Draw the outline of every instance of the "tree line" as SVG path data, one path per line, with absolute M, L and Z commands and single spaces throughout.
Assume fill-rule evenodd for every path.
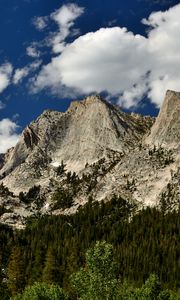
M 28 287 L 21 293 L 10 299 L 13 300 L 69 300 L 73 299 L 86 300 L 160 300 L 178 300 L 180 296 L 180 290 L 176 293 L 172 291 L 163 289 L 157 275 L 151 274 L 149 277 L 141 287 L 137 288 L 125 281 L 122 282 L 117 271 L 117 264 L 114 259 L 113 254 L 113 249 L 112 245 L 107 243 L 104 241 L 100 242 L 98 241 L 93 248 L 89 249 L 86 253 L 85 266 L 75 273 L 70 276 L 70 281 L 72 285 L 74 293 L 74 297 L 72 297 L 64 290 L 57 285 L 44 283 L 36 283 L 32 286 Z
M 106 243 L 112 245 L 111 253 L 116 264 L 116 273 L 124 289 L 127 281 L 130 290 L 135 289 L 141 289 L 151 274 L 156 274 L 162 284 L 161 290 L 172 290 L 177 291 L 180 286 L 180 210 L 174 211 L 167 213 L 156 208 L 147 208 L 141 211 L 137 214 L 134 214 L 135 206 L 131 203 L 123 198 L 114 196 L 111 201 L 98 203 L 91 200 L 74 215 L 68 216 L 43 216 L 39 218 L 30 218 L 27 223 L 26 229 L 22 231 L 13 231 L 5 226 L 1 227 L 0 236 L 1 247 L 0 254 L 1 274 L 0 279 L 1 299 L 4 300 L 21 292 L 28 286 L 33 286 L 37 282 L 49 285 L 60 286 L 71 299 L 85 299 L 77 293 L 72 284 L 71 278 L 72 274 L 77 274 L 80 269 L 86 266 L 87 262 L 86 254 L 87 249 L 94 249 L 97 241 L 106 241 Z M 147 299 L 145 298 L 129 298 L 125 297 L 120 299 Z M 157 298 L 146 298 L 149 299 L 159 299 Z M 150 281 L 155 280 L 150 277 Z

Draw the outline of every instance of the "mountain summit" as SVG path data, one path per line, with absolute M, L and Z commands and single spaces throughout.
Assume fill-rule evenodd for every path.
M 11 189 L 18 192 L 22 189 L 27 189 L 36 184 L 43 178 L 48 178 L 48 173 L 52 166 L 57 167 L 63 162 L 66 166 L 66 170 L 78 172 L 84 168 L 86 164 L 90 164 L 94 163 L 103 157 L 107 157 L 115 152 L 120 153 L 126 153 L 136 145 L 149 127 L 148 121 L 143 123 L 144 118 L 126 114 L 107 102 L 97 95 L 88 97 L 82 101 L 76 101 L 72 102 L 68 110 L 64 113 L 47 110 L 35 121 L 25 128 L 19 141 L 15 148 L 10 150 L 5 160 L 2 168 L 0 174 L 5 177 L 4 182 Z
M 180 135 L 180 93 L 174 91 L 168 90 L 166 93 L 165 99 L 161 108 L 158 116 L 155 123 L 151 129 L 151 133 L 146 140 L 147 143 L 152 144 L 165 146 L 172 147 L 179 147 Z
M 5 213 L 1 218 L 1 222 L 7 223 L 12 222 L 12 218 L 19 218 L 21 224 L 26 216 L 33 213 L 37 210 L 41 213 L 73 213 L 90 198 L 98 201 L 111 199 L 113 195 L 120 196 L 136 204 L 140 208 L 147 205 L 158 205 L 167 198 L 171 207 L 175 208 L 179 204 L 180 186 L 180 145 L 179 141 L 180 123 L 180 93 L 167 91 L 165 99 L 159 114 L 156 120 L 148 116 L 144 117 L 134 113 L 128 114 L 122 111 L 117 107 L 107 102 L 98 95 L 90 96 L 81 101 L 73 101 L 67 111 L 63 113 L 55 111 L 47 110 L 37 119 L 25 128 L 17 145 L 0 157 L 0 176 L 1 180 L 0 203 L 11 209 L 14 213 Z M 56 190 L 61 197 L 68 202 L 62 206 L 56 202 Z M 39 195 L 37 199 L 43 198 L 41 205 L 34 202 L 32 195 L 36 195 L 38 190 Z M 23 202 L 26 197 L 30 200 Z M 21 191 L 21 197 L 18 196 Z M 8 193 L 6 187 L 10 192 Z

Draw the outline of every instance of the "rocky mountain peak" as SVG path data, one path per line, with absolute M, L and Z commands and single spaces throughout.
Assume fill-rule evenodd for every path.
M 165 98 L 156 121 L 152 127 L 151 132 L 151 134 L 147 137 L 146 142 L 146 143 L 151 144 L 173 147 L 177 148 L 179 146 L 180 136 L 180 93 L 170 90 L 169 89 L 166 93 Z
M 126 153 L 137 146 L 143 135 L 149 127 L 149 123 L 142 119 L 134 117 L 121 111 L 116 107 L 108 103 L 98 95 L 91 95 L 80 101 L 76 101 L 72 102 L 69 109 L 64 113 L 48 110 L 44 111 L 42 115 L 25 128 L 18 143 L 4 162 L 3 166 L 0 170 L 0 175 L 5 175 L 3 182 L 13 190 L 20 191 L 29 188 L 38 182 L 49 180 L 49 171 L 52 167 L 60 165 L 63 161 L 66 166 L 66 170 L 78 173 L 84 169 L 86 164 L 92 164 L 103 158 L 107 158 L 114 153 Z
M 169 98 L 170 100 L 171 97 L 175 97 L 180 98 L 180 92 L 179 92 L 172 90 L 167 90 L 166 93 L 165 98 Z
M 80 101 L 72 101 L 68 110 L 69 113 L 74 112 L 79 109 L 83 109 L 87 108 L 92 105 L 103 105 L 107 106 L 108 104 L 100 95 L 96 94 L 94 95 L 92 95 L 88 96 L 84 99 Z
M 180 92 L 173 91 L 171 90 L 167 90 L 164 101 L 161 108 L 159 116 L 160 118 L 160 114 L 164 114 L 164 118 L 165 117 L 169 118 L 167 117 L 173 116 L 177 109 L 179 114 L 180 104 Z
M 84 99 L 84 103 L 86 104 L 99 103 L 105 103 L 107 106 L 107 101 L 104 100 L 100 95 L 96 94 L 88 96 Z
M 61 112 L 49 110 L 44 111 L 38 118 L 25 128 L 17 145 L 5 154 L 0 156 L 0 184 L 3 197 L 0 196 L 0 202 L 14 213 L 8 213 L 0 217 L 0 221 L 8 224 L 14 219 L 14 215 L 23 220 L 29 215 L 36 211 L 38 203 L 32 201 L 31 206 L 24 204 L 18 196 L 20 192 L 24 192 L 27 196 L 30 190 L 37 189 L 44 200 L 41 204 L 41 213 L 51 212 L 55 214 L 62 213 L 73 213 L 91 197 L 98 201 L 111 199 L 113 195 L 118 195 L 135 203 L 142 207 L 148 205 L 155 205 L 161 201 L 162 197 L 167 197 L 174 207 L 180 202 L 180 174 L 179 170 L 180 164 L 179 146 L 180 134 L 180 93 L 167 91 L 165 99 L 158 116 L 156 120 L 149 116 L 143 116 L 134 113 L 128 114 L 122 111 L 118 107 L 108 103 L 98 95 L 89 96 L 80 101 L 73 101 L 66 112 Z M 73 193 L 73 205 L 64 210 L 56 204 L 53 209 L 53 195 L 58 187 L 66 194 Z M 7 197 L 7 186 L 10 191 Z

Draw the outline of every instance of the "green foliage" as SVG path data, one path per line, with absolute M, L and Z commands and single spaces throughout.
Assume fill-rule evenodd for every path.
M 160 292 L 158 300 L 166 299 L 169 295 L 167 289 L 173 289 L 175 292 L 180 286 L 180 264 L 179 255 L 180 233 L 180 211 L 174 211 L 164 214 L 160 210 L 153 208 L 148 208 L 134 215 L 133 212 L 136 207 L 128 201 L 114 196 L 111 201 L 98 203 L 92 199 L 75 214 L 68 216 L 63 215 L 59 216 L 44 216 L 37 219 L 30 218 L 25 231 L 13 231 L 5 227 L 0 225 L 0 265 L 1 269 L 5 269 L 4 278 L 6 279 L 8 261 L 12 261 L 14 245 L 19 247 L 21 260 L 17 259 L 15 265 L 14 269 L 20 270 L 24 276 L 25 285 L 31 285 L 35 282 L 44 280 L 49 283 L 54 282 L 60 285 L 72 295 L 72 299 L 75 297 L 74 292 L 69 280 L 71 274 L 76 273 L 86 265 L 87 272 L 87 266 L 85 252 L 90 248 L 94 247 L 96 241 L 107 241 L 107 243 L 113 245 L 113 259 L 117 262 L 116 266 L 119 277 L 122 283 L 127 278 L 127 282 L 134 283 L 135 287 L 128 284 L 128 288 L 123 284 L 121 290 L 121 295 L 127 288 L 129 295 L 121 299 L 132 299 L 130 297 L 137 287 L 141 287 L 147 279 L 151 273 L 157 274 L 164 290 Z M 170 295 L 172 300 L 176 299 L 171 292 Z
M 66 300 L 68 299 L 63 290 L 58 286 L 53 284 L 51 285 L 49 285 L 45 283 L 36 283 L 32 286 L 30 286 L 26 287 L 23 293 L 16 296 L 10 299 L 11 300 Z
M 9 196 L 13 197 L 14 196 L 12 192 L 9 191 L 8 187 L 5 187 L 3 183 L 1 183 L 0 186 L 0 196 L 3 197 Z
M 36 185 L 29 189 L 30 190 L 26 193 L 22 192 L 19 193 L 19 197 L 20 201 L 25 203 L 26 205 L 30 205 L 31 203 L 35 204 L 37 210 L 39 210 L 41 209 L 43 205 L 45 200 L 43 196 L 41 195 L 40 194 L 40 186 L 36 186 Z
M 1 270 L 4 269 L 7 264 L 10 254 L 11 250 L 12 252 L 13 234 L 13 230 L 6 225 L 0 224 L 0 268 Z
M 159 281 L 159 279 L 156 275 L 152 274 L 150 276 L 143 285 L 139 288 L 134 287 L 125 280 L 123 284 L 117 278 L 116 266 L 113 260 L 112 246 L 104 241 L 102 242 L 97 242 L 95 246 L 86 252 L 86 263 L 85 267 L 71 277 L 72 283 L 77 293 L 78 299 L 83 300 L 101 300 L 105 299 L 120 300 L 175 300 L 179 299 L 178 295 L 168 290 L 163 290 Z
M 21 201 L 25 203 L 25 204 L 29 204 L 33 202 L 38 206 L 38 207 L 42 205 L 43 199 L 40 198 L 40 186 L 33 186 L 32 189 L 31 187 L 27 193 L 20 192 L 19 195 L 20 202 Z
M 150 276 L 140 290 L 136 290 L 138 291 L 137 294 L 139 294 L 139 299 L 143 299 L 150 300 L 157 299 L 161 291 L 161 286 L 159 280 L 157 276 L 153 274 L 153 275 Z
M 1 217 L 4 213 L 13 212 L 9 209 L 5 209 L 7 208 L 3 205 L 0 205 L 0 215 Z
M 174 160 L 172 150 L 168 150 L 162 147 L 157 148 L 155 145 L 154 148 L 149 150 L 149 156 L 153 159 L 157 160 L 162 167 L 166 167 L 165 166 L 170 164 L 174 162 Z
M 62 188 L 58 188 L 55 192 L 52 197 L 52 199 L 55 204 L 53 205 L 53 209 L 58 209 L 62 208 L 63 209 L 71 207 L 73 203 L 73 198 L 72 193 L 68 190 L 66 190 Z
M 13 234 L 13 230 L 7 226 L 0 224 L 0 299 L 3 300 L 9 300 L 9 296 L 10 292 L 8 291 L 7 282 L 6 277 L 7 279 L 7 273 L 6 269 L 8 262 L 9 257 L 12 250 L 12 244 L 14 239 Z
M 179 202 L 176 198 L 176 185 L 175 187 L 173 183 L 168 183 L 166 189 L 166 191 L 161 194 L 160 203 L 159 202 L 161 210 L 164 214 L 174 209 L 174 207 L 178 207 L 176 206 L 180 203 Z
M 114 258 L 118 262 L 117 266 L 118 272 L 122 278 L 126 278 L 130 281 L 135 281 L 138 285 L 142 284 L 149 274 L 157 273 L 165 288 L 174 288 L 179 287 L 180 277 L 179 249 L 180 237 L 180 212 L 172 212 L 164 216 L 161 211 L 149 208 L 140 212 L 133 217 L 134 206 L 124 199 L 113 197 L 112 200 L 106 203 L 99 203 L 91 201 L 81 208 L 75 215 L 67 216 L 44 216 L 37 220 L 31 220 L 24 231 L 19 233 L 19 237 L 23 242 L 23 247 L 25 263 L 26 281 L 31 283 L 42 280 L 48 254 L 48 249 L 52 249 L 55 262 L 59 267 L 56 278 L 57 283 L 70 290 L 69 280 L 69 276 L 83 266 L 85 259 L 85 253 L 88 248 L 94 245 L 95 241 L 104 240 L 113 245 L 114 249 Z
M 24 278 L 24 266 L 22 258 L 22 252 L 20 248 L 21 247 L 15 246 L 12 250 L 8 265 L 7 273 L 8 277 L 8 282 L 7 282 L 10 292 L 14 295 L 18 292 L 22 291 L 24 287 L 25 283 Z
M 85 268 L 81 269 L 79 272 L 72 276 L 72 283 L 77 293 L 81 300 L 90 300 L 113 299 L 114 292 L 116 288 L 117 284 L 117 278 L 115 270 L 115 264 L 113 261 L 113 257 L 112 246 L 104 241 L 102 242 L 97 242 L 94 248 L 87 251 L 86 256 L 86 264 Z
M 61 165 L 58 166 L 56 170 L 57 175 L 60 176 L 64 174 L 65 172 L 65 166 L 63 162 L 64 161 L 61 161 Z
M 42 278 L 43 282 L 51 283 L 56 282 L 56 280 L 58 273 L 59 267 L 57 263 L 55 254 L 52 248 L 49 248 L 47 251 L 46 258 L 42 275 Z
M 96 186 L 98 181 L 98 178 L 103 177 L 114 168 L 116 164 L 120 161 L 123 155 L 122 153 L 118 153 L 113 151 L 110 153 L 109 154 L 109 161 L 107 162 L 105 158 L 103 158 L 101 159 L 89 166 L 90 172 L 84 173 L 82 175 L 81 182 L 83 186 L 83 189 L 86 190 L 87 195 L 88 194 L 92 194 L 91 193 Z M 88 164 L 86 164 L 86 169 L 88 166 Z
M 68 185 L 68 189 L 69 193 L 73 197 L 77 194 L 78 190 L 79 190 L 81 181 L 79 177 L 75 172 L 71 173 L 72 172 L 67 172 L 66 175 L 66 184 Z
M 150 276 L 143 285 L 139 288 L 134 287 L 125 281 L 123 284 L 119 285 L 116 297 L 114 298 L 117 300 L 177 300 L 179 299 L 178 294 L 177 292 L 177 294 L 169 290 L 163 290 L 157 276 L 153 274 L 150 275 Z

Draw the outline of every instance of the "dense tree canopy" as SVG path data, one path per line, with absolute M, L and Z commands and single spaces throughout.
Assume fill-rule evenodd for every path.
M 121 281 L 117 272 L 116 264 L 113 258 L 113 250 L 112 246 L 104 241 L 100 242 L 97 242 L 93 248 L 89 249 L 86 253 L 86 259 L 84 268 L 82 268 L 77 272 L 71 276 L 71 280 L 74 290 L 74 296 L 67 295 L 58 285 L 43 283 L 36 283 L 33 285 L 25 288 L 24 292 L 10 299 L 11 300 L 71 300 L 75 299 L 84 300 L 153 300 L 178 300 L 180 295 L 180 294 L 167 290 L 163 290 L 161 285 L 157 276 L 152 274 L 141 287 L 137 288 L 126 282 Z
M 155 208 L 147 208 L 141 211 L 137 214 L 134 214 L 134 205 L 124 199 L 113 197 L 112 201 L 105 203 L 98 203 L 91 200 L 74 215 L 68 216 L 45 216 L 38 218 L 32 218 L 28 220 L 27 226 L 24 231 L 13 231 L 5 226 L 1 226 L 0 237 L 1 246 L 0 249 L 0 261 L 1 267 L 0 278 L 1 300 L 8 299 L 8 293 L 12 294 L 23 290 L 25 286 L 44 281 L 48 284 L 55 283 L 64 288 L 73 300 L 76 295 L 70 279 L 71 275 L 83 269 L 87 264 L 87 257 L 85 254 L 88 249 L 94 247 L 96 241 L 105 241 L 113 246 L 111 254 L 116 264 L 116 273 L 123 283 L 125 279 L 137 287 L 141 287 L 151 274 L 157 274 L 164 290 L 168 289 L 176 291 L 180 286 L 180 211 L 174 211 L 166 213 Z M 18 279 L 18 284 L 13 292 L 13 278 Z M 18 276 L 13 277 L 16 270 Z

